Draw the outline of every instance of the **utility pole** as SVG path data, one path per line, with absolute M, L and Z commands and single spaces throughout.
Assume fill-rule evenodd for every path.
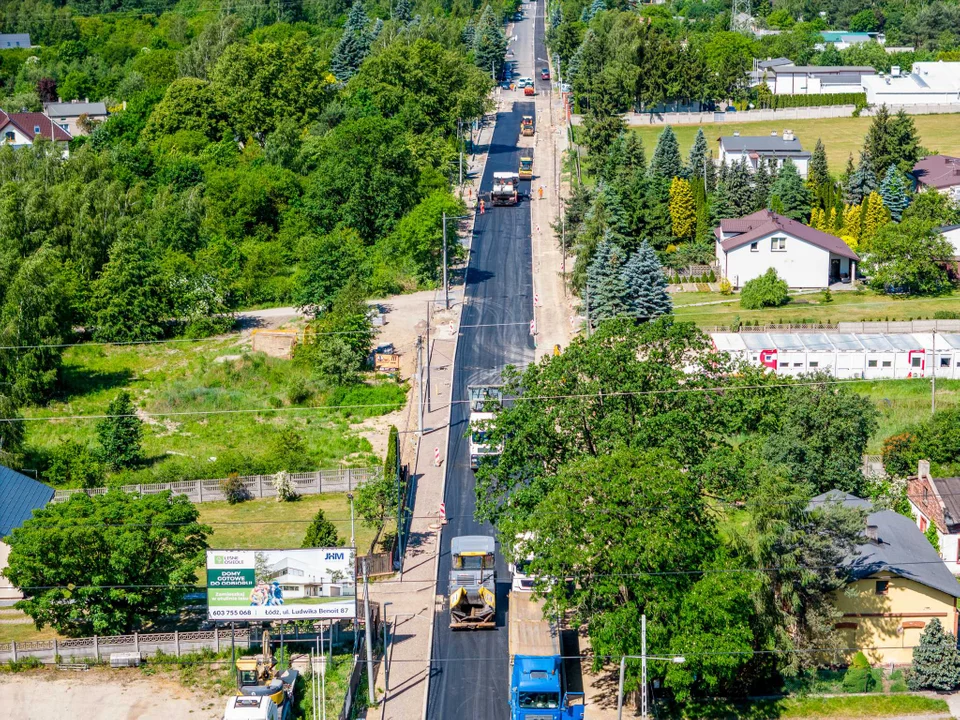
M 446 222 L 449 220 L 461 220 L 471 217 L 466 215 L 462 216 L 447 217 L 445 211 L 442 215 L 443 254 L 443 273 L 444 303 L 445 309 L 449 310 L 449 294 L 448 271 L 448 260 L 446 228 Z
M 685 663 L 685 656 L 648 656 L 646 652 L 646 617 L 642 614 L 641 621 L 641 656 L 627 655 L 621 657 L 618 692 L 617 715 L 618 720 L 622 720 L 622 712 L 624 695 L 625 663 L 626 659 L 640 659 L 642 664 L 641 677 L 642 688 L 641 693 L 641 717 L 645 720 L 648 716 L 647 687 L 647 660 L 667 661 L 677 664 Z
M 365 631 L 367 673 L 368 677 L 367 681 L 368 689 L 368 701 L 370 706 L 376 705 L 376 701 L 374 687 L 374 681 L 372 649 L 370 608 L 367 559 L 363 557 L 362 562 L 362 566 L 364 589 L 364 597 Z
M 355 534 L 354 511 L 354 496 L 352 492 L 348 492 L 347 497 L 350 505 L 351 523 L 351 531 L 350 546 L 355 548 Z
M 417 367 L 416 371 L 418 391 L 418 408 L 417 412 L 418 422 L 418 436 L 423 437 L 423 383 L 422 360 L 423 340 L 422 336 L 418 336 L 417 341 Z
M 936 340 L 937 332 L 934 328 L 932 335 L 932 340 L 933 344 L 932 349 L 932 359 L 931 394 L 931 414 L 935 413 L 936 407 L 935 389 L 936 385 L 936 369 L 937 365 L 936 348 Z
M 586 323 L 586 335 L 588 339 L 591 335 L 591 320 L 590 316 L 589 285 L 588 283 L 585 288 L 585 293 L 584 297 L 585 301 Z

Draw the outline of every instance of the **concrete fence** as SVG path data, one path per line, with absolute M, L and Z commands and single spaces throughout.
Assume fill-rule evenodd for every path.
M 847 321 L 830 324 L 824 323 L 790 323 L 740 326 L 738 332 L 745 333 L 788 332 L 865 333 L 878 333 L 887 334 L 937 332 L 960 333 L 960 320 L 913 320 L 909 321 Z M 716 326 L 703 328 L 704 332 L 730 332 L 730 326 Z
M 290 478 L 297 492 L 304 495 L 339 492 L 348 492 L 371 480 L 379 478 L 382 471 L 379 467 L 361 468 L 340 468 L 301 473 L 291 473 Z M 221 489 L 222 479 L 199 480 L 122 486 L 122 491 L 141 496 L 160 493 L 168 490 L 177 495 L 186 495 L 194 502 L 222 501 L 226 499 Z M 252 499 L 277 497 L 273 482 L 273 475 L 255 475 L 239 477 Z M 110 488 L 56 490 L 52 503 L 64 502 L 73 494 L 83 492 L 91 496 L 107 494 Z

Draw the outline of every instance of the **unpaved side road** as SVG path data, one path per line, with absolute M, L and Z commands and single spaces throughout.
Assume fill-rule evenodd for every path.
M 47 670 L 14 674 L 5 672 L 0 679 L 0 717 L 22 720 L 49 720 L 66 717 L 72 720 L 215 720 L 221 718 L 226 699 L 218 695 L 202 693 L 187 689 L 172 680 L 144 677 L 139 670 L 92 670 L 84 672 L 59 672 Z

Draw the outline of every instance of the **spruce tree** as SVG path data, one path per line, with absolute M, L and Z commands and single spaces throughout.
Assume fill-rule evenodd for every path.
M 472 18 L 465 24 L 462 34 L 462 37 L 465 47 L 472 48 L 475 42 L 476 28 L 475 24 Z
M 332 54 L 330 69 L 332 74 L 339 82 L 344 83 L 354 76 L 368 54 L 372 38 L 367 31 L 369 20 L 361 1 L 357 0 L 352 6 L 342 35 Z
M 895 162 L 896 158 L 890 145 L 892 139 L 890 114 L 886 104 L 881 104 L 874 114 L 869 128 L 864 140 L 864 151 L 869 157 L 871 161 L 871 167 L 875 175 L 883 173 L 889 165 Z
M 356 0 L 350 10 L 344 29 L 345 32 L 351 32 L 358 35 L 364 33 L 369 23 L 369 19 L 366 13 L 361 0 Z
M 398 0 L 394 8 L 393 18 L 401 23 L 405 24 L 409 23 L 412 18 L 412 6 L 410 0 Z
M 781 212 L 785 216 L 801 222 L 806 222 L 811 210 L 810 192 L 803 182 L 793 162 L 787 159 L 784 163 L 770 192 L 771 198 L 776 198 Z
M 717 184 L 717 169 L 713 157 L 712 150 L 710 150 L 706 166 L 706 173 L 704 178 L 705 184 L 705 189 L 708 194 L 715 191 Z
M 898 169 L 904 173 L 912 171 L 914 166 L 921 157 L 920 139 L 913 118 L 901 107 L 891 121 L 890 126 L 890 134 L 891 138 L 890 145 L 897 160 Z
M 706 173 L 706 165 L 709 161 L 708 156 L 709 150 L 703 130 L 699 128 L 689 155 L 689 165 L 691 177 L 703 181 Z
M 492 72 L 497 79 L 501 76 L 505 59 L 505 54 L 507 47 L 507 40 L 502 29 L 498 15 L 493 9 L 491 5 L 487 4 L 481 14 L 476 26 L 473 46 L 475 63 L 483 72 Z
M 661 133 L 658 140 L 648 172 L 651 177 L 659 177 L 670 181 L 675 177 L 680 176 L 683 167 L 677 139 L 671 127 L 667 125 Z
M 326 518 L 323 510 L 319 508 L 306 531 L 301 547 L 306 548 L 338 547 L 343 544 L 338 534 L 337 528 L 331 521 Z
M 926 626 L 920 638 L 919 644 L 913 650 L 913 665 L 908 681 L 910 689 L 915 691 L 928 689 L 942 691 L 955 690 L 960 684 L 960 654 L 958 654 L 956 638 L 952 634 L 945 631 L 939 619 L 934 617 Z
M 725 182 L 719 182 L 711 201 L 710 208 L 714 223 L 719 223 L 720 220 L 735 218 L 739 216 L 738 210 L 731 201 L 727 186 Z
M 678 240 L 692 240 L 696 229 L 696 207 L 694 195 L 689 181 L 682 178 L 673 178 L 670 188 L 670 195 L 669 208 L 672 224 L 672 233 Z
M 734 218 L 749 214 L 753 207 L 753 190 L 751 176 L 751 172 L 748 168 L 746 158 L 741 158 L 730 167 L 727 174 L 726 189 L 727 197 L 735 213 Z
M 645 240 L 623 268 L 622 277 L 628 300 L 628 313 L 639 320 L 649 320 L 672 312 L 672 302 L 666 290 L 667 282 L 661 265 L 654 251 Z
M 767 207 L 770 192 L 773 182 L 768 162 L 761 159 L 758 163 L 758 167 L 753 177 L 753 199 L 751 211 L 756 211 Z
M 563 13 L 561 3 L 555 3 L 550 10 L 550 20 L 551 28 L 554 29 L 558 28 L 563 22 Z
M 623 269 L 626 262 L 626 253 L 608 234 L 599 243 L 587 273 L 589 298 L 590 316 L 592 322 L 627 315 L 629 311 L 627 292 L 623 277 Z
M 873 170 L 871 157 L 866 149 L 861 152 L 859 164 L 848 178 L 844 200 L 848 204 L 860 205 L 877 187 L 876 175 Z
M 853 161 L 852 152 L 848 157 L 845 167 L 845 169 L 840 178 L 840 184 L 845 189 L 848 184 L 850 179 L 853 175 L 855 171 L 854 161 Z
M 818 188 L 831 182 L 829 172 L 827 159 L 824 145 L 819 137 L 811 157 L 808 175 L 808 181 L 812 189 L 816 192 Z
M 903 178 L 895 165 L 890 165 L 880 185 L 879 192 L 884 204 L 894 221 L 899 222 L 909 203 Z
M 593 0 L 590 6 L 585 6 L 580 18 L 584 22 L 589 23 L 597 13 L 601 12 L 607 9 L 604 0 Z

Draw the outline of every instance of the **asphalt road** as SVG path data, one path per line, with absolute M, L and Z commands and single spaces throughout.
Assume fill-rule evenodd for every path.
M 484 215 L 477 217 L 466 279 L 465 300 L 453 377 L 453 401 L 447 458 L 447 472 L 444 501 L 449 522 L 442 535 L 437 594 L 445 595 L 450 566 L 450 542 L 453 537 L 465 535 L 496 535 L 492 526 L 475 521 L 475 480 L 469 465 L 469 444 L 464 436 L 468 428 L 469 406 L 465 403 L 468 385 L 499 383 L 501 370 L 507 365 L 525 366 L 534 360 L 534 344 L 528 328 L 533 315 L 531 224 L 529 200 L 525 199 L 515 206 L 490 207 Z M 453 632 L 449 628 L 449 610 L 436 614 L 427 715 L 430 720 L 464 720 L 471 718 L 502 720 L 509 718 L 508 690 L 509 680 L 507 620 L 510 577 L 498 543 L 497 580 L 497 626 L 494 630 Z M 522 115 L 535 115 L 534 102 L 515 102 L 512 111 L 499 113 L 480 189 L 481 193 L 490 192 L 493 172 L 517 171 L 520 154 L 517 145 Z M 525 18 L 516 28 L 517 39 L 512 45 L 520 73 L 533 77 L 533 8 L 537 7 L 537 30 L 542 34 L 542 0 L 536 5 L 525 5 Z M 521 182 L 521 194 L 529 194 L 531 182 Z M 534 186 L 537 170 L 534 157 Z

